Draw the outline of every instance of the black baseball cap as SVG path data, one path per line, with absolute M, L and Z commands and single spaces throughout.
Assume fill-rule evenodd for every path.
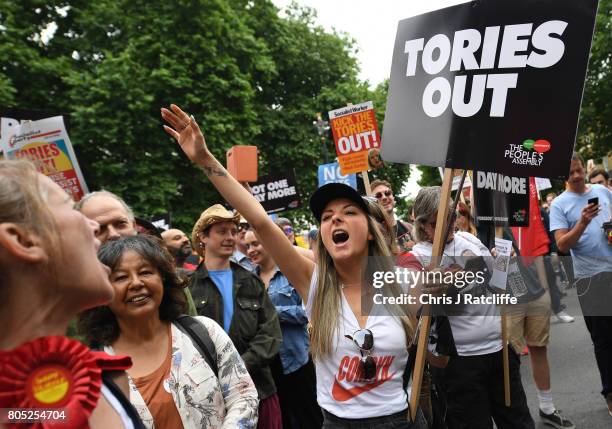
M 137 226 L 138 233 L 143 233 L 154 236 L 162 240 L 160 229 L 155 226 L 149 221 L 143 218 L 135 217 L 135 222 Z
M 347 185 L 340 183 L 329 183 L 319 188 L 312 194 L 309 204 L 311 210 L 317 221 L 320 223 L 323 211 L 330 202 L 336 199 L 344 198 L 353 202 L 366 213 L 369 213 L 368 205 L 361 195 L 353 188 Z

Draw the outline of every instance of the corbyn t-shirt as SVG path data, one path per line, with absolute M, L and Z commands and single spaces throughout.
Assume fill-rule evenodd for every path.
M 346 334 L 351 336 L 360 329 L 358 322 L 342 293 L 341 312 L 337 330 L 333 336 L 330 355 L 315 360 L 317 383 L 317 399 L 320 406 L 331 414 L 343 418 L 366 418 L 390 415 L 407 409 L 407 395 L 403 388 L 403 375 L 407 360 L 407 352 L 405 332 L 400 319 L 389 315 L 371 315 L 367 320 L 365 328 L 373 333 L 374 340 L 371 355 L 376 360 L 376 375 L 372 381 L 363 381 L 360 372 L 361 353 L 353 341 L 345 337 Z M 317 286 L 316 268 L 309 292 L 306 312 L 312 324 L 316 325 L 317 321 L 311 319 L 312 304 Z

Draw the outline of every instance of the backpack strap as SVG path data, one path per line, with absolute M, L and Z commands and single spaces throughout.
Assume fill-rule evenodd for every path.
M 146 428 L 141 419 L 137 411 L 128 398 L 124 394 L 111 377 L 108 372 L 103 371 L 102 374 L 103 383 L 109 390 L 121 405 L 129 418 L 132 422 L 135 429 L 144 429 Z
M 194 345 L 204 359 L 213 371 L 216 377 L 218 378 L 218 369 L 216 348 L 210 336 L 208 331 L 203 324 L 198 321 L 194 317 L 186 315 L 180 315 L 174 322 L 177 327 L 184 333 L 190 337 Z

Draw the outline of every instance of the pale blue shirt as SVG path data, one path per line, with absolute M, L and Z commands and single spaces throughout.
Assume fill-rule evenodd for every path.
M 602 272 L 612 272 L 612 246 L 608 245 L 607 238 L 602 227 L 603 223 L 610 221 L 612 204 L 612 194 L 607 188 L 601 185 L 590 185 L 589 189 L 583 194 L 578 194 L 567 190 L 553 200 L 550 212 L 550 230 L 566 229 L 570 230 L 577 224 L 581 217 L 581 212 L 591 198 L 598 197 L 601 211 L 589 224 L 579 239 L 576 245 L 570 249 L 576 278 L 582 278 L 591 277 Z
M 223 270 L 208 270 L 209 274 L 222 296 L 223 306 L 224 330 L 228 333 L 233 315 L 233 274 L 231 269 L 225 269 Z

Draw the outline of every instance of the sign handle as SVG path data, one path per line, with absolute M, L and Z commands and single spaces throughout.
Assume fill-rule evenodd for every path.
M 362 171 L 361 173 L 363 180 L 366 193 L 367 196 L 371 196 L 372 195 L 372 191 L 370 183 L 368 171 L 366 170 L 367 171 Z
M 415 421 L 422 384 L 424 367 L 427 353 L 427 344 L 431 322 L 430 309 L 430 305 L 423 305 L 419 332 L 410 401 L 410 421 Z M 441 259 L 445 245 L 448 219 L 449 200 L 451 196 L 452 181 L 454 169 L 445 168 L 444 171 L 440 203 L 437 216 L 437 228 L 435 229 L 430 269 L 440 265 Z
M 501 329 L 503 349 L 503 368 L 504 390 L 504 399 L 506 408 L 511 406 L 510 384 L 509 373 L 508 331 L 508 326 L 506 309 L 502 306 L 501 311 Z M 503 237 L 503 231 L 502 227 L 495 227 L 495 235 L 498 239 Z

